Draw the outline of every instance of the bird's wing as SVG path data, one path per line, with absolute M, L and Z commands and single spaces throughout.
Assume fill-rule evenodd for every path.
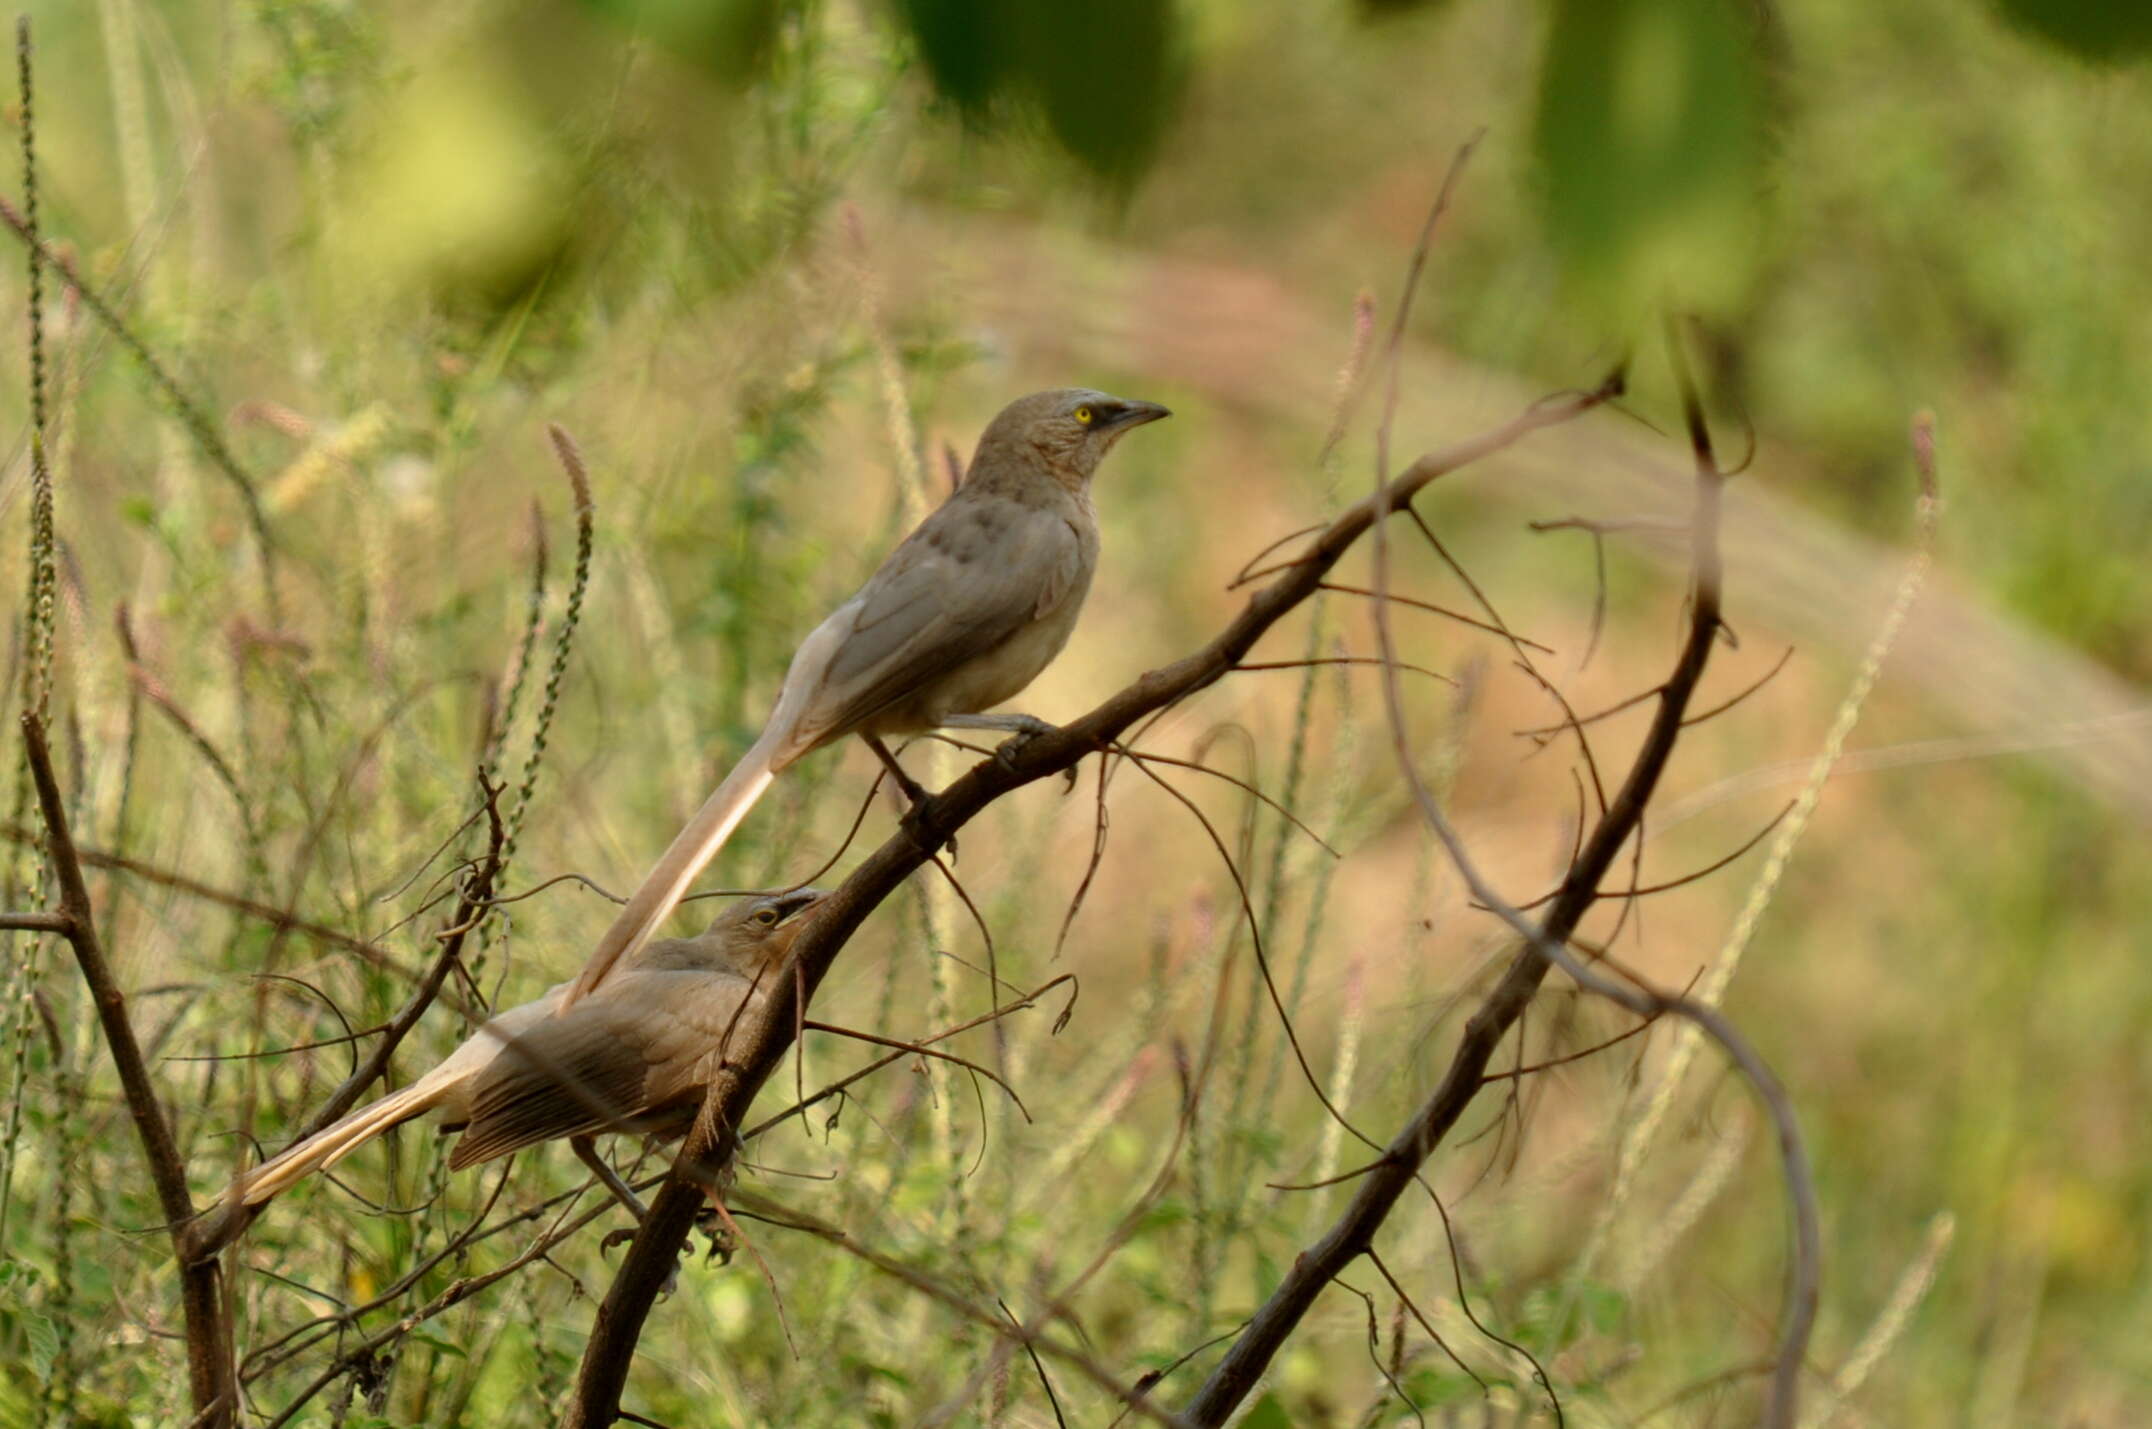
M 861 726 L 963 664 L 992 650 L 1026 625 L 1053 612 L 1078 589 L 1084 573 L 1084 545 L 1066 514 L 983 492 L 967 500 L 961 491 L 906 539 L 834 621 L 837 639 L 813 689 L 803 691 L 797 730 L 800 744 L 825 742 Z
M 440 1101 L 444 1122 L 452 1125 L 468 1118 L 470 1084 L 480 1072 L 497 1059 L 504 1047 L 550 1018 L 568 984 L 557 984 L 531 1002 L 503 1011 L 490 1019 L 464 1041 L 426 1077 L 443 1082 L 446 1095 Z
M 473 1079 L 468 1126 L 450 1156 L 451 1169 L 458 1169 L 540 1141 L 617 1129 L 701 1086 L 741 1016 L 752 985 L 732 972 L 627 970 L 618 972 L 597 991 L 564 1013 L 528 1029 Z

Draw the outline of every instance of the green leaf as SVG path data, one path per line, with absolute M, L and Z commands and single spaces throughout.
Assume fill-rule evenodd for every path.
M 2100 63 L 2122 64 L 2152 55 L 2152 7 L 2139 0 L 1995 0 L 1998 9 L 2012 25 L 2079 58 Z
M 1018 9 L 1026 21 L 1021 60 L 1054 135 L 1071 154 L 1100 177 L 1115 183 L 1132 183 L 1155 158 L 1181 90 L 1182 70 L 1173 0 L 1091 0 L 1081 7 L 1033 2 Z
M 842 1355 L 840 1362 L 845 1371 L 854 1376 L 866 1379 L 880 1380 L 904 1388 L 909 1388 L 913 1382 L 904 1372 L 897 1368 L 850 1354 Z
M 897 12 L 914 39 L 935 90 L 975 119 L 983 114 L 1012 71 L 1014 44 L 1008 7 L 997 0 L 898 0 Z
M 1360 10 L 1366 19 L 1376 20 L 1417 11 L 1439 11 L 1448 8 L 1452 0 L 1358 0 Z
M 407 1337 L 408 1341 L 430 1347 L 442 1354 L 459 1359 L 468 1359 L 467 1351 L 461 1346 L 455 1344 L 434 1333 L 414 1330 Z
M 1139 1218 L 1138 1232 L 1149 1232 L 1182 1224 L 1190 1220 L 1191 1210 L 1185 1202 L 1166 1196 L 1148 1207 Z
M 1691 308 L 1723 307 L 1738 298 L 1752 275 L 1761 209 L 1763 138 L 1762 76 L 1755 37 L 1731 0 L 1558 0 L 1549 29 L 1534 135 L 1548 238 L 1583 292 L 1618 311 L 1656 311 L 1670 301 Z
M 775 45 L 785 6 L 778 0 L 583 0 L 585 7 L 615 22 L 629 33 L 649 36 L 664 48 L 730 83 L 743 84 L 764 72 Z
M 912 36 L 934 89 L 978 125 L 1005 121 L 1011 112 L 997 100 L 1034 100 L 1055 140 L 1072 156 L 1108 183 L 1126 185 L 1142 174 L 1156 156 L 1183 87 L 1184 58 L 1175 0 L 1095 0 L 1078 7 L 1042 0 L 896 0 L 897 16 Z
M 1274 1258 L 1265 1251 L 1258 1249 L 1255 1258 L 1255 1295 L 1260 1300 L 1266 1299 L 1275 1291 L 1282 1280 L 1282 1271 Z
M 28 1312 L 21 1318 L 28 1345 L 29 1357 L 34 1377 L 41 1382 L 48 1379 L 58 1355 L 59 1347 L 56 1327 L 49 1317 Z
M 1438 1370 L 1432 1367 L 1423 1367 L 1408 1373 L 1403 1382 L 1403 1388 L 1415 1407 L 1422 1409 L 1437 1407 L 1458 1402 L 1482 1392 L 1478 1384 L 1462 1374 Z
M 1627 1313 L 1627 1297 L 1611 1286 L 1588 1281 L 1576 1287 L 1576 1293 L 1584 1324 L 1594 1332 L 1605 1334 L 1613 1333 L 1623 1324 Z
M 1266 1393 L 1241 1421 L 1242 1429 L 1293 1429 L 1293 1422 L 1273 1393 Z
M 1282 1153 L 1287 1143 L 1286 1137 L 1274 1126 L 1263 1124 L 1241 1128 L 1235 1133 L 1238 1139 L 1264 1167 L 1274 1167 L 1279 1164 Z

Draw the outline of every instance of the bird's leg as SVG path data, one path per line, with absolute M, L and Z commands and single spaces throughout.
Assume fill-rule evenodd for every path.
M 639 1222 L 647 1218 L 647 1207 L 598 1152 L 593 1138 L 588 1136 L 569 1137 L 571 1147 L 576 1155 L 611 1193 Z
M 634 1239 L 642 1224 L 647 1223 L 648 1211 L 646 1205 L 604 1159 L 589 1136 L 569 1137 L 570 1144 L 575 1153 L 610 1192 L 635 1218 L 638 1224 L 635 1228 L 620 1227 L 609 1232 L 600 1241 L 601 1252 Z M 677 1258 L 669 1270 L 660 1291 L 661 1297 L 668 1298 L 677 1290 L 679 1270 Z
M 928 851 L 946 841 L 953 856 L 956 851 L 954 838 L 935 838 L 925 826 L 926 817 L 933 798 L 926 789 L 908 775 L 884 742 L 875 734 L 862 733 L 861 737 L 884 765 L 910 804 L 909 810 L 902 820 L 903 827 Z
M 864 733 L 860 736 L 883 764 L 900 790 L 915 810 L 931 797 L 926 789 L 910 777 L 884 742 L 877 735 Z
M 576 1155 L 607 1189 L 630 1213 L 640 1225 L 647 1217 L 647 1207 L 598 1152 L 593 1139 L 587 1136 L 569 1137 L 570 1145 Z M 636 1230 L 622 1227 L 609 1232 L 601 1241 L 601 1249 L 607 1249 L 633 1239 Z
M 1027 744 L 1039 737 L 1057 731 L 1057 727 L 1037 717 L 1020 713 L 997 714 L 954 714 L 943 717 L 941 724 L 947 728 L 1002 731 L 1012 736 L 995 748 L 994 755 L 996 761 L 1013 772 L 1015 758 Z

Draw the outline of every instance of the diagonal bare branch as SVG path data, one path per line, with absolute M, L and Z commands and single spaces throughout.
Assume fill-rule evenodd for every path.
M 1311 597 L 1332 568 L 1378 521 L 1437 479 L 1498 452 L 1543 429 L 1574 420 L 1604 404 L 1621 390 L 1618 377 L 1592 390 L 1564 393 L 1536 402 L 1506 422 L 1414 461 L 1380 492 L 1348 508 L 1312 538 L 1297 557 L 1249 597 L 1238 616 L 1202 649 L 1143 675 L 1077 721 L 1027 742 L 1009 758 L 984 760 L 922 806 L 913 824 L 882 845 L 814 912 L 795 945 L 797 976 L 784 978 L 756 1027 L 743 1027 L 735 1062 L 713 1079 L 705 1106 L 597 1314 L 565 1421 L 571 1429 L 592 1429 L 612 1422 L 644 1322 L 690 1229 L 706 1185 L 731 1158 L 737 1125 L 789 1043 L 797 998 L 810 998 L 858 926 L 907 878 L 924 866 L 932 850 L 987 806 L 1017 788 L 1065 773 L 1091 753 L 1108 748 L 1135 725 L 1222 680 L 1268 630 Z

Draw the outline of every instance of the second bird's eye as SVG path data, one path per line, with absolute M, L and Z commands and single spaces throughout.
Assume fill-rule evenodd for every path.
M 752 920 L 757 926 L 764 927 L 774 926 L 777 921 L 776 910 L 765 908 L 754 914 Z
M 1089 425 L 1094 419 L 1095 414 L 1093 408 L 1087 405 L 1077 407 L 1073 414 L 1076 420 L 1081 424 Z

